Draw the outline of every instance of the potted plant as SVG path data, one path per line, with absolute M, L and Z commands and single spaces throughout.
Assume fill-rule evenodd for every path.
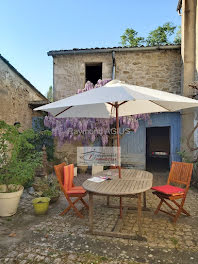
M 46 178 L 48 179 L 44 178 L 36 177 L 32 185 L 33 185 L 34 189 L 41 194 L 42 197 L 49 197 L 50 199 L 50 203 L 56 202 L 59 198 L 60 194 L 60 190 L 59 185 L 55 177 L 53 176 Z
M 46 214 L 48 210 L 50 199 L 49 197 L 39 197 L 34 199 L 33 199 L 32 203 L 33 201 L 33 203 L 35 214 L 40 215 Z
M 32 143 L 37 136 L 35 132 L 31 129 L 19 132 L 19 126 L 12 126 L 7 124 L 3 121 L 0 121 L 0 186 L 0 216 L 10 216 L 16 213 L 19 201 L 24 189 L 24 187 L 28 187 L 32 183 L 35 171 L 38 166 L 41 165 L 41 153 L 36 151 L 34 144 Z

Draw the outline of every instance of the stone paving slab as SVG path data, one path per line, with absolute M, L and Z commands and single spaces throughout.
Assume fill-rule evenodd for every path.
M 44 216 L 35 216 L 31 202 L 33 198 L 25 192 L 21 200 L 17 214 L 12 217 L 8 217 L 0 218 L 0 263 L 62 263 L 126 263 L 130 264 L 139 263 L 170 263 L 179 264 L 198 263 L 198 192 L 190 188 L 185 205 L 186 209 L 191 212 L 191 217 L 181 216 L 176 225 L 172 223 L 170 217 L 161 213 L 154 215 L 154 211 L 158 203 L 157 198 L 153 195 L 151 191 L 147 191 L 147 202 L 149 211 L 143 211 L 143 234 L 147 241 L 141 241 L 95 236 L 88 234 L 88 213 L 86 209 L 81 210 L 85 217 L 82 219 L 78 218 L 72 211 L 62 217 L 57 214 L 68 205 L 62 194 L 58 202 L 50 206 L 48 214 Z M 118 216 L 119 210 L 106 207 L 106 197 L 94 196 L 94 217 L 95 227 L 102 231 L 111 231 Z M 137 233 L 137 214 L 136 210 L 127 210 L 124 219 L 123 225 L 120 225 L 120 232 L 122 232 L 133 235 Z M 135 207 L 137 202 L 135 198 L 131 199 L 125 198 L 124 203 Z M 117 198 L 111 198 L 111 204 L 115 205 L 119 203 Z M 82 181 L 89 176 L 85 175 L 78 178 L 78 181 Z M 80 209 L 81 204 L 77 205 Z M 11 232 L 14 235 L 10 237 Z

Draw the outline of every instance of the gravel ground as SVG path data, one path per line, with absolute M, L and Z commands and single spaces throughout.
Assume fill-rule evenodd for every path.
M 185 205 L 186 209 L 192 213 L 190 217 L 181 216 L 175 226 L 168 216 L 161 213 L 154 215 L 153 213 L 157 205 L 158 201 L 149 190 L 147 194 L 147 202 L 149 211 L 143 211 L 143 235 L 147 241 L 141 241 L 89 235 L 88 230 L 88 213 L 86 209 L 82 209 L 82 212 L 85 217 L 80 219 L 71 211 L 62 217 L 58 215 L 67 205 L 66 201 L 63 194 L 57 202 L 51 205 L 47 215 L 41 216 L 35 216 L 32 205 L 32 199 L 34 198 L 25 191 L 21 199 L 17 214 L 11 217 L 0 218 L 0 263 L 17 263 L 21 264 L 30 263 L 66 263 L 70 264 L 77 263 L 110 263 L 114 264 L 119 263 L 149 263 L 153 264 L 158 263 L 189 264 L 187 263 L 198 264 L 198 192 L 190 188 Z M 95 228 L 102 231 L 109 231 L 113 228 L 119 212 L 118 209 L 106 208 L 106 197 L 94 196 L 94 220 Z M 134 210 L 126 210 L 122 226 L 118 224 L 119 231 L 127 234 L 136 235 L 137 229 L 136 214 L 138 213 Z M 76 183 L 81 183 L 90 175 L 79 175 L 76 179 Z M 129 199 L 125 198 L 124 202 L 129 205 L 136 206 L 136 199 Z M 162 181 L 162 175 L 158 173 L 155 176 L 155 184 Z M 117 204 L 117 199 L 111 198 L 111 204 Z M 164 173 L 164 179 L 168 176 Z M 81 209 L 81 203 L 77 206 Z

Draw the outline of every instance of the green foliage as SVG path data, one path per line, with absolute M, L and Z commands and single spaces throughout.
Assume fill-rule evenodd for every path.
M 148 46 L 168 45 L 169 44 L 181 44 L 181 26 L 178 27 L 178 30 L 175 35 L 174 41 L 170 41 L 170 37 L 175 33 L 176 26 L 172 23 L 170 22 L 166 22 L 168 23 L 165 23 L 161 26 L 159 26 L 154 30 L 149 33 L 146 39 L 142 37 L 138 37 L 138 32 L 131 28 L 127 28 L 124 33 L 121 37 L 121 42 L 122 46 L 133 47 L 138 47 L 144 44 L 144 43 Z
M 181 157 L 183 162 L 189 163 L 193 163 L 192 156 L 191 158 L 189 153 L 188 153 L 184 150 L 182 151 L 177 152 L 177 154 Z
M 127 28 L 124 33 L 121 37 L 121 42 L 122 46 L 133 47 L 137 47 L 143 45 L 144 41 L 144 38 L 142 37 L 137 37 L 138 32 L 131 28 Z
M 174 246 L 177 251 L 178 244 L 179 242 L 177 238 L 173 237 L 170 238 L 170 239 Z
M 58 182 L 55 177 L 49 177 L 48 179 L 42 178 L 40 178 L 36 177 L 35 182 L 34 180 L 33 186 L 37 191 L 42 192 L 42 196 L 51 198 L 56 197 L 60 195 L 60 190 Z
M 193 163 L 193 171 L 191 181 L 191 185 L 195 187 L 196 188 L 198 188 L 198 158 L 192 157 L 192 154 L 189 153 L 184 150 L 176 153 L 181 157 L 183 162 L 189 163 Z
M 181 26 L 178 26 L 178 31 L 176 33 L 174 40 L 174 44 L 178 44 L 179 46 L 181 43 Z
M 53 102 L 53 90 L 52 86 L 50 86 L 48 91 L 47 94 L 47 99 L 51 102 Z
M 38 135 L 32 129 L 26 130 L 22 132 L 19 132 L 18 127 L 6 124 L 4 121 L 0 121 L 0 160 L 1 164 L 0 171 L 0 184 L 18 184 L 22 185 L 26 187 L 32 182 L 36 168 L 41 165 L 41 152 L 37 152 L 35 147 L 33 143 L 35 139 L 36 139 Z
M 34 131 L 35 131 L 37 136 L 36 137 L 34 140 L 33 144 L 34 144 L 37 151 L 42 151 L 43 144 L 44 146 L 45 144 L 47 155 L 48 162 L 54 160 L 54 148 L 55 150 L 54 143 L 54 139 L 53 139 L 51 130 L 50 130 L 44 126 L 44 121 L 43 117 L 38 117 L 34 120 L 33 127 Z
M 60 195 L 60 191 L 57 186 L 56 184 L 49 184 L 49 185 L 48 189 L 44 190 L 42 196 L 45 197 L 53 198 L 58 196 Z
M 168 23 L 163 24 L 163 26 L 159 26 L 154 30 L 150 32 L 146 40 L 146 44 L 149 46 L 165 45 L 170 44 L 172 43 L 169 41 L 169 37 L 174 34 L 176 27 L 170 22 L 166 22 Z

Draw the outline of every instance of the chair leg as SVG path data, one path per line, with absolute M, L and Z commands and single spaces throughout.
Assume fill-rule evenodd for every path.
M 75 202 L 76 204 L 80 199 L 81 201 L 81 197 L 78 197 L 73 203 L 69 197 L 67 197 L 67 198 L 69 205 L 60 215 L 65 215 L 63 214 L 67 213 L 72 207 L 73 209 L 77 215 L 81 218 L 83 218 L 84 217 L 75 206 Z
M 68 212 L 71 208 L 71 206 L 68 206 L 67 208 L 62 211 L 59 215 L 62 216 Z
M 81 198 L 80 196 L 79 198 L 78 198 L 72 203 L 71 199 L 69 197 L 70 203 L 71 201 L 71 206 L 77 215 L 78 216 L 81 218 L 83 218 L 84 217 L 75 206 L 74 204 L 78 202 Z
M 181 211 L 181 212 L 188 216 L 190 216 L 190 212 L 189 214 L 182 206 Z M 174 200 L 171 202 L 175 202 L 173 203 L 178 206 L 179 208 L 180 206 L 181 205 Z
M 66 197 L 67 201 L 68 201 L 69 205 L 64 211 L 59 214 L 60 215 L 62 216 L 63 215 L 67 213 L 72 207 L 71 203 L 72 205 L 73 203 L 73 205 L 79 201 L 80 199 L 80 197 L 76 199 L 72 204 L 72 201 L 68 198 L 70 197 Z
M 74 210 L 78 217 L 79 216 L 80 218 L 84 218 L 84 217 L 75 206 L 72 206 Z
M 175 200 L 174 202 L 179 208 L 175 216 L 173 221 L 174 221 L 175 224 L 177 220 L 181 213 L 182 212 L 184 212 L 185 211 L 187 214 L 189 216 L 190 216 L 188 212 L 183 209 L 183 207 L 185 200 L 185 196 L 182 200 L 181 204 L 179 205 Z
M 154 213 L 155 214 L 157 214 L 159 211 L 163 202 L 164 202 L 164 199 L 161 199 L 160 203 L 159 203 L 157 208 Z
M 88 209 L 89 209 L 89 207 L 87 203 L 85 202 L 83 198 L 80 199 L 80 200 L 84 206 Z
M 183 208 L 185 201 L 186 197 L 185 196 L 183 197 L 181 202 L 180 204 L 173 199 L 168 199 L 169 201 L 174 203 L 177 207 L 178 208 L 175 208 L 170 204 L 166 201 L 166 198 L 164 198 L 160 195 L 156 193 L 153 193 L 158 196 L 157 197 L 161 199 L 160 203 L 159 203 L 157 208 L 154 213 L 155 214 L 156 214 L 160 211 L 168 214 L 173 217 L 173 221 L 175 224 L 177 220 L 181 213 L 183 213 L 188 216 L 190 216 L 190 214 Z M 174 211 L 176 211 L 176 214 L 173 214 L 161 209 L 160 209 L 163 203 L 163 202 L 171 209 Z
M 165 199 L 164 202 L 170 209 L 175 210 L 177 210 L 172 206 L 171 206 Z

